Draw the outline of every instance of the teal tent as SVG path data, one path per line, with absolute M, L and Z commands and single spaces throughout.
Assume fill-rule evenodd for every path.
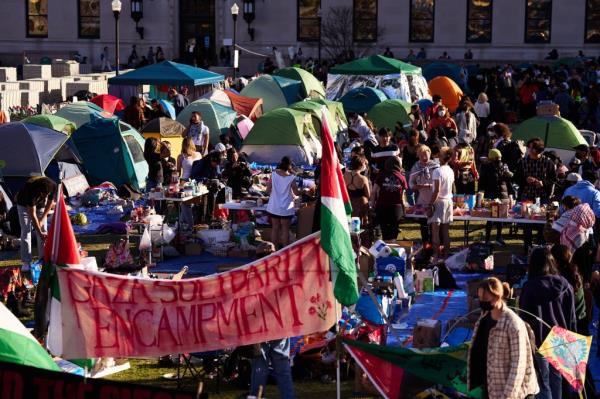
M 148 172 L 148 166 L 143 156 L 144 139 L 134 128 L 116 118 L 99 119 L 84 125 L 73 133 L 72 138 L 83 160 L 90 184 L 96 185 L 108 180 L 117 186 L 125 184 L 130 184 L 137 189 L 143 189 Z
M 131 85 L 129 86 L 148 85 L 195 86 L 206 85 L 220 82 L 224 80 L 224 76 L 213 72 L 191 66 L 170 61 L 164 61 L 159 63 L 136 69 L 132 71 L 109 79 L 108 83 L 112 85 Z
M 466 80 L 464 75 L 464 71 L 460 65 L 450 63 L 442 62 L 434 62 L 423 67 L 423 76 L 429 81 L 436 77 L 441 76 L 445 76 L 453 80 L 459 86 L 464 89 Z
M 375 105 L 387 100 L 387 96 L 380 90 L 369 87 L 359 87 L 349 91 L 338 101 L 342 103 L 346 113 L 355 112 L 362 113 L 367 112 Z
M 203 121 L 209 129 L 210 141 L 213 144 L 218 144 L 220 135 L 228 132 L 230 127 L 237 115 L 236 111 L 231 108 L 222 105 L 212 100 L 204 99 L 200 99 L 191 103 L 181 111 L 176 120 L 185 126 L 188 126 L 192 112 L 200 112 L 202 116 Z
M 279 108 L 285 107 L 297 101 L 302 100 L 301 91 L 302 86 L 300 81 L 286 78 L 280 76 L 262 75 L 249 83 L 240 93 L 243 96 L 255 98 L 261 98 L 263 101 L 263 111 L 266 112 Z

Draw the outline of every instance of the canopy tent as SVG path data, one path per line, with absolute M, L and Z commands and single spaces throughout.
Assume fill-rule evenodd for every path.
M 346 113 L 355 112 L 360 113 L 367 112 L 375 105 L 388 99 L 386 95 L 380 90 L 370 87 L 361 87 L 350 90 L 340 100 Z
M 302 90 L 301 95 L 306 98 L 308 97 L 315 98 L 325 98 L 325 89 L 319 80 L 311 73 L 303 69 L 295 67 L 288 67 L 286 68 L 281 68 L 274 72 L 274 75 L 296 80 L 301 82 Z
M 51 129 L 33 124 L 20 122 L 15 122 L 6 124 L 0 125 L 0 140 L 11 145 L 6 145 L 0 146 L 0 160 L 5 161 L 6 165 L 2 171 L 4 176 L 22 177 L 31 176 L 41 176 L 69 137 L 67 134 Z
M 423 67 L 423 76 L 429 81 L 439 76 L 444 76 L 449 78 L 453 80 L 459 86 L 464 88 L 466 80 L 465 72 L 462 67 L 456 64 L 449 63 L 443 62 L 434 62 Z
M 105 111 L 94 103 L 83 101 L 79 101 L 67 105 L 59 109 L 55 114 L 73 123 L 77 129 L 86 124 L 96 119 L 111 118 L 113 115 Z
M 143 156 L 144 139 L 138 132 L 129 125 L 116 118 L 98 119 L 77 129 L 72 137 L 83 159 L 90 183 L 96 185 L 109 180 L 118 187 L 124 184 L 130 184 L 137 189 L 143 189 L 145 185 L 145 180 L 148 174 L 148 165 Z
M 114 114 L 123 110 L 127 107 L 124 102 L 121 98 L 119 98 L 110 94 L 102 94 L 91 98 L 90 102 L 94 103 L 107 112 Z
M 287 108 L 281 108 L 267 113 L 258 119 L 250 132 L 244 141 L 241 151 L 248 155 L 249 160 L 259 163 L 270 164 L 278 163 L 283 156 L 289 156 L 295 164 L 311 165 L 321 150 L 321 145 L 317 140 L 310 114 Z
M 68 120 L 64 118 L 57 115 L 52 115 L 40 114 L 28 117 L 22 120 L 22 122 L 27 123 L 33 124 L 51 129 L 62 132 L 69 135 L 73 133 L 76 129 L 75 124 Z
M 221 134 L 228 133 L 230 127 L 236 117 L 237 113 L 233 109 L 229 108 L 210 100 L 204 99 L 200 99 L 191 103 L 185 108 L 180 113 L 177 117 L 177 121 L 188 127 L 192 112 L 200 112 L 202 115 L 202 121 L 209 128 L 210 138 L 210 143 L 215 144 L 219 142 L 219 137 Z
M 375 55 L 336 66 L 329 71 L 326 93 L 328 99 L 338 99 L 354 88 L 366 86 L 381 89 L 390 98 L 410 101 L 421 98 L 428 97 L 427 83 L 421 73 L 421 68 L 395 59 L 379 55 Z
M 302 99 L 301 93 L 301 82 L 279 76 L 263 75 L 253 80 L 242 90 L 240 94 L 247 97 L 260 98 L 263 100 L 263 111 L 266 112 L 279 108 L 283 108 L 293 103 Z
M 411 104 L 402 100 L 390 99 L 377 104 L 369 111 L 367 116 L 375 125 L 378 129 L 383 128 L 388 128 L 393 131 L 397 122 L 399 122 L 406 127 L 406 125 L 410 126 L 411 124 L 410 112 Z
M 245 97 L 229 89 L 222 90 L 220 89 L 216 89 L 204 95 L 203 98 L 213 101 L 226 107 L 234 109 L 237 113 L 248 117 L 254 121 L 262 115 L 263 100 L 259 98 Z
M 164 61 L 159 63 L 149 65 L 108 79 L 109 85 L 128 85 L 132 86 L 145 85 L 195 86 L 206 85 L 220 82 L 224 80 L 224 76 L 213 72 L 191 66 L 170 61 Z
M 183 139 L 182 135 L 187 128 L 178 121 L 165 117 L 151 119 L 147 124 L 143 126 L 140 132 L 145 139 L 150 138 L 155 138 L 161 141 L 168 141 L 171 145 L 171 156 L 176 159 L 181 152 Z
M 441 95 L 443 104 L 452 112 L 456 110 L 463 95 L 463 93 L 459 86 L 450 78 L 443 76 L 439 76 L 432 79 L 428 84 L 430 93 L 432 95 Z
M 543 140 L 547 149 L 554 149 L 572 151 L 575 146 L 582 144 L 588 144 L 579 131 L 569 120 L 556 116 L 537 116 L 524 121 L 514 130 L 513 139 L 527 141 L 530 139 L 538 137 Z

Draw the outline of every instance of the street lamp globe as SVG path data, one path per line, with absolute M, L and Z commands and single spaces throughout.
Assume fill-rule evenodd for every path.
M 234 19 L 235 18 L 238 16 L 239 12 L 239 5 L 238 7 L 237 3 L 234 3 L 231 8 L 231 13 Z
M 111 4 L 111 6 L 113 13 L 120 13 L 122 8 L 122 2 L 119 0 L 113 0 Z

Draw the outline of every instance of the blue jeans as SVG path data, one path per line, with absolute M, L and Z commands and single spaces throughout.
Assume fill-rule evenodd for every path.
M 535 360 L 540 376 L 540 393 L 536 394 L 536 399 L 562 399 L 562 377 L 558 371 L 552 366 L 548 362 L 540 353 L 536 353 Z
M 295 398 L 291 373 L 290 358 L 272 350 L 264 351 L 264 355 L 257 357 L 252 360 L 252 371 L 250 391 L 250 395 L 258 396 L 259 386 L 263 386 L 263 397 L 266 386 L 269 373 L 269 367 L 271 367 L 275 376 L 280 394 L 281 399 L 293 399 Z
M 17 205 L 18 214 L 21 230 L 21 237 L 20 254 L 22 263 L 29 265 L 32 261 L 32 236 L 33 222 L 28 212 L 27 207 L 19 205 Z M 36 235 L 36 241 L 39 258 L 43 258 L 44 250 L 44 242 L 42 238 L 36 230 L 34 230 Z M 43 214 L 44 208 L 37 208 L 37 216 L 39 220 Z M 42 225 L 42 230 L 46 232 L 46 220 Z

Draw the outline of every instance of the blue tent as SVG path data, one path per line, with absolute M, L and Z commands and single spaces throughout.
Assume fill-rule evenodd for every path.
M 422 69 L 423 76 L 429 81 L 438 76 L 445 76 L 453 80 L 459 86 L 464 89 L 465 87 L 464 83 L 466 78 L 462 76 L 462 68 L 458 65 L 449 63 L 441 62 L 434 62 L 427 65 Z
M 353 112 L 361 113 L 370 111 L 373 106 L 388 99 L 383 91 L 370 87 L 358 87 L 360 88 L 355 88 L 349 91 L 338 101 L 342 103 L 346 113 Z
M 138 132 L 129 125 L 116 118 L 109 118 L 105 119 L 98 119 L 82 126 L 73 133 L 72 137 L 82 158 L 88 175 L 88 179 L 93 186 L 108 180 L 118 187 L 127 183 L 131 184 L 137 189 L 145 188 L 145 182 L 148 172 L 148 165 L 143 156 L 144 139 Z
M 165 61 L 137 69 L 132 71 L 109 79 L 107 83 L 117 85 L 127 85 L 134 86 L 146 84 L 148 85 L 197 86 L 210 84 L 220 82 L 224 80 L 224 76 L 213 72 L 191 66 L 170 61 Z
M 430 99 L 424 98 L 425 99 L 421 99 L 416 102 L 419 106 L 421 112 L 424 113 L 425 113 L 430 106 L 434 104 L 433 103 Z

